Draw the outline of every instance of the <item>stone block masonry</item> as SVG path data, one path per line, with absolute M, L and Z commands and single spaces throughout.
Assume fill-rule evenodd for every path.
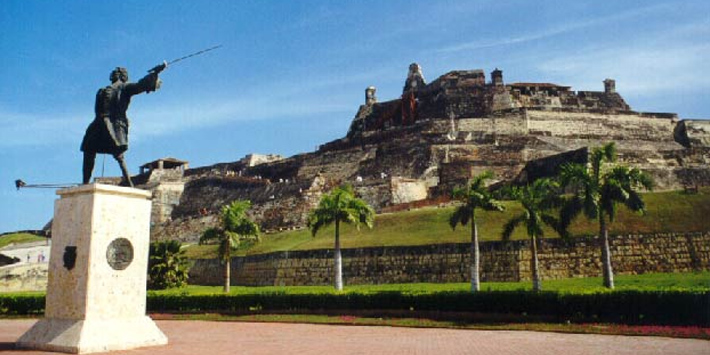
M 88 184 L 57 191 L 61 198 L 55 202 L 55 209 L 45 312 L 45 316 L 17 340 L 16 346 L 20 348 L 75 353 L 89 353 L 131 349 L 141 347 L 167 344 L 167 338 L 145 314 L 146 306 L 146 275 L 148 256 L 151 193 L 137 189 L 97 184 Z
M 318 202 L 320 195 L 343 183 L 353 184 L 357 194 L 378 212 L 404 204 L 451 195 L 452 188 L 465 185 L 475 176 L 485 171 L 494 172 L 496 184 L 525 183 L 540 177 L 553 176 L 560 165 L 569 162 L 586 164 L 589 157 L 574 152 L 589 151 L 610 142 L 616 143 L 618 163 L 642 170 L 654 179 L 656 190 L 679 190 L 696 191 L 699 187 L 710 186 L 710 120 L 681 120 L 675 113 L 645 113 L 632 110 L 617 90 L 613 79 L 604 80 L 603 91 L 573 91 L 570 86 L 541 82 L 504 83 L 502 70 L 495 69 L 489 83 L 483 70 L 455 70 L 441 76 L 428 84 L 416 69 L 408 75 L 403 95 L 388 101 L 377 101 L 373 87 L 368 87 L 364 104 L 358 109 L 346 136 L 323 144 L 315 151 L 287 157 L 250 155 L 238 161 L 185 170 L 178 182 L 173 175 L 184 171 L 151 170 L 149 182 L 160 180 L 157 187 L 149 184 L 145 187 L 155 193 L 151 239 L 175 239 L 187 242 L 196 242 L 203 230 L 214 225 L 219 208 L 236 199 L 249 199 L 253 204 L 249 215 L 265 230 L 272 231 L 305 227 L 308 213 Z
M 345 284 L 378 284 L 430 282 L 434 283 L 469 282 L 469 243 L 397 247 L 380 247 L 343 250 L 343 272 Z M 671 233 L 617 236 L 611 238 L 612 263 L 616 274 L 639 274 L 655 272 L 687 272 L 703 270 L 710 270 L 710 231 L 695 233 Z M 333 250 L 310 250 L 272 253 L 232 258 L 232 285 L 256 286 L 329 285 L 333 283 Z M 543 280 L 580 277 L 596 277 L 601 275 L 600 249 L 597 237 L 579 237 L 571 240 L 549 239 L 542 241 L 539 250 L 540 267 Z M 528 240 L 507 242 L 495 241 L 481 243 L 481 276 L 483 281 L 525 281 L 531 278 L 529 267 L 531 255 Z M 190 283 L 202 285 L 220 285 L 222 269 L 217 260 L 197 260 L 190 272 Z

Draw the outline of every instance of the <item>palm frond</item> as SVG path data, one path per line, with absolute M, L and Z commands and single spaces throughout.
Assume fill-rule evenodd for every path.
M 651 176 L 645 173 L 637 168 L 633 168 L 629 170 L 630 179 L 633 185 L 642 187 L 648 191 L 652 191 L 655 187 L 655 183 Z
M 544 223 L 552 228 L 559 236 L 563 238 L 567 238 L 571 237 L 568 231 L 563 226 L 559 219 L 547 214 L 542 214 L 540 217 Z M 544 235 L 540 234 L 541 238 Z
M 560 184 L 564 187 L 584 188 L 590 184 L 591 177 L 588 172 L 586 166 L 579 164 L 567 163 L 562 165 L 560 169 Z
M 464 226 L 468 223 L 471 216 L 471 209 L 467 205 L 463 205 L 456 208 L 454 212 L 450 217 L 449 222 L 450 227 L 454 230 L 459 223 Z
M 482 190 L 486 188 L 485 184 L 486 180 L 492 179 L 494 175 L 491 171 L 487 170 L 475 176 L 472 180 L 470 184 L 470 190 L 478 191 Z
M 362 224 L 371 229 L 374 224 L 375 212 L 367 203 L 360 199 L 355 197 L 352 186 L 348 185 L 343 185 L 332 190 L 330 193 L 323 195 L 318 205 L 309 215 L 307 224 L 314 237 L 320 229 L 336 221 L 340 221 L 355 225 L 358 230 Z
M 615 162 L 617 157 L 617 153 L 615 143 L 611 142 L 606 144 L 600 149 L 602 150 L 604 159 L 609 162 Z
M 217 228 L 210 228 L 206 230 L 205 230 L 201 236 L 199 242 L 199 244 L 205 244 L 212 241 L 221 239 L 221 230 Z
M 566 236 L 570 236 L 569 235 L 568 229 L 574 219 L 580 214 L 584 211 L 584 201 L 577 196 L 573 196 L 564 203 L 560 209 L 559 214 L 559 224 L 560 232 Z
M 487 198 L 482 202 L 480 207 L 485 210 L 490 211 L 504 211 L 505 209 L 504 205 L 499 201 L 496 200 L 491 197 L 493 196 L 487 196 Z
M 633 190 L 628 192 L 629 198 L 625 202 L 626 207 L 630 210 L 635 212 L 639 212 L 641 214 L 645 214 L 645 204 L 641 197 L 639 193 Z
M 504 225 L 502 233 L 502 239 L 505 241 L 509 241 L 514 231 L 521 223 L 525 221 L 526 217 L 526 215 L 525 214 L 521 214 L 511 219 Z
M 467 189 L 465 189 L 460 187 L 456 187 L 452 190 L 452 194 L 451 196 L 453 200 L 458 200 L 463 201 L 465 202 L 467 195 Z
M 598 186 L 594 185 L 593 188 L 588 189 L 584 192 L 583 201 L 583 206 L 584 212 L 587 218 L 591 219 L 595 219 L 598 215 L 599 211 L 599 203 L 600 197 L 598 191 Z

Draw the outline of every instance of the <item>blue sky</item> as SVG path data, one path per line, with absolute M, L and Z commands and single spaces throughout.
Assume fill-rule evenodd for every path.
M 189 161 L 192 167 L 237 160 L 249 152 L 288 155 L 313 151 L 317 145 L 344 136 L 368 85 L 375 85 L 381 102 L 400 96 L 409 63 L 418 61 L 428 82 L 453 69 L 503 69 L 505 81 L 550 82 L 572 86 L 576 90 L 601 90 L 604 78 L 617 79 L 617 89 L 635 110 L 678 113 L 682 118 L 710 118 L 710 74 L 710 1 L 684 1 L 304 1 L 61 1 L 3 0 L 0 13 L 0 232 L 40 228 L 52 217 L 55 191 L 43 189 L 14 190 L 13 181 L 19 177 L 30 183 L 75 183 L 81 180 L 81 154 L 78 148 L 86 127 L 93 118 L 94 96 L 98 88 L 107 85 L 111 69 L 124 65 L 135 80 L 156 64 L 220 43 L 220 49 L 169 67 L 161 76 L 164 83 L 158 92 L 135 97 L 128 112 L 131 122 L 127 163 L 135 174 L 140 164 L 168 155 Z M 104 176 L 118 176 L 121 172 L 111 157 L 106 157 Z M 101 175 L 103 158 L 99 155 L 95 175 Z

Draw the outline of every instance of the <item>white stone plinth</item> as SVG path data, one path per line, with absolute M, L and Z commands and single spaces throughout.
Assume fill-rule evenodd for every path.
M 148 257 L 151 200 L 150 192 L 136 189 L 97 184 L 91 184 L 57 191 L 60 198 L 55 203 L 45 316 L 17 341 L 17 347 L 76 353 L 85 353 L 128 349 L 146 346 L 167 344 L 167 338 L 146 315 L 146 284 Z

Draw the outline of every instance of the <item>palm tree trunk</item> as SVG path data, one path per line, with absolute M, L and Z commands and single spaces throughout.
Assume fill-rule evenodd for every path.
M 227 258 L 224 264 L 224 292 L 229 294 L 230 290 L 230 263 L 231 265 L 229 258 Z
M 225 251 L 226 254 L 224 260 L 224 270 L 223 274 L 224 278 L 223 283 L 224 281 L 224 285 L 223 289 L 225 293 L 229 293 L 230 291 L 230 281 L 231 277 L 230 272 L 231 274 L 230 263 L 230 255 L 229 250 L 230 244 L 229 246 L 229 241 L 225 241 L 226 246 Z
M 477 226 L 475 220 L 475 215 L 472 210 L 471 223 L 471 257 L 472 261 L 471 266 L 471 291 L 475 292 L 480 290 L 479 268 L 480 264 L 480 258 L 478 236 Z
M 600 214 L 599 218 L 601 242 L 602 267 L 603 271 L 604 286 L 610 289 L 614 289 L 614 280 L 613 271 L 611 263 L 611 255 L 609 242 L 608 231 L 607 225 L 603 214 Z
M 531 235 L 531 249 L 532 253 L 531 260 L 531 266 L 533 287 L 533 291 L 541 291 L 541 282 L 539 272 L 537 244 L 535 235 Z
M 335 285 L 335 289 L 339 291 L 343 290 L 342 269 L 342 260 L 340 244 L 339 229 L 339 220 L 336 219 L 335 224 L 335 238 L 334 259 Z

